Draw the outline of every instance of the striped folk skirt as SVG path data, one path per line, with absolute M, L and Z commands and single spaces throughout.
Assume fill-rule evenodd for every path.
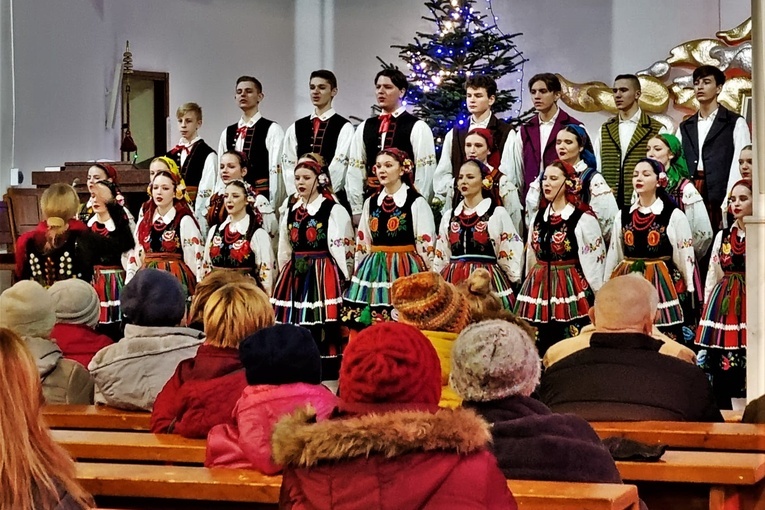
M 493 257 L 488 257 L 467 256 L 463 257 L 452 257 L 449 263 L 440 273 L 446 281 L 456 285 L 463 281 L 467 280 L 471 273 L 477 269 L 481 268 L 485 269 L 489 272 L 492 286 L 492 290 L 500 299 L 504 308 L 510 311 L 513 310 L 515 303 L 515 297 L 512 290 L 510 279 L 498 265 Z
M 654 285 L 659 294 L 658 316 L 655 322 L 656 326 L 669 326 L 683 324 L 684 316 L 677 290 L 676 281 L 684 288 L 685 286 L 679 271 L 675 270 L 674 279 L 667 264 L 668 258 L 658 259 L 625 259 L 619 263 L 612 273 L 611 278 L 635 272 L 640 272 L 650 282 Z
M 169 272 L 181 283 L 187 302 L 190 303 L 191 299 L 194 294 L 196 285 L 196 278 L 194 274 L 184 261 L 182 255 L 173 253 L 146 253 L 145 260 L 145 268 L 152 268 Z
M 703 310 L 696 337 L 696 344 L 708 348 L 731 349 L 746 349 L 746 317 L 745 280 L 743 272 L 727 272 L 712 290 L 709 300 Z
M 370 307 L 372 322 L 395 320 L 391 315 L 393 308 L 391 304 L 390 290 L 393 282 L 398 278 L 428 270 L 422 257 L 416 253 L 414 245 L 395 247 L 372 247 L 372 251 L 364 257 L 358 267 L 344 296 L 343 320 L 349 322 L 358 322 L 359 317 L 366 307 Z
M 578 265 L 577 261 L 564 261 L 547 263 L 543 261 L 538 261 L 529 273 L 518 294 L 515 309 L 516 315 L 536 324 L 545 324 L 550 322 L 567 323 L 587 317 L 594 296 L 591 288 Z
M 301 325 L 318 325 L 328 322 L 335 322 L 340 320 L 342 297 L 340 270 L 329 252 L 296 252 L 284 267 L 276 281 L 271 302 L 275 310 L 276 321 L 280 323 L 289 323 Z
M 122 317 L 120 303 L 120 295 L 125 283 L 125 270 L 119 266 L 103 266 L 97 265 L 94 269 L 92 284 L 99 298 L 100 304 L 100 308 L 99 323 L 104 324 L 114 323 L 122 321 Z

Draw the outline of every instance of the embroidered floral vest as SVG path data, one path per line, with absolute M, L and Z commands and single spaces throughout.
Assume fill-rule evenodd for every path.
M 727 228 L 723 230 L 721 244 L 719 252 L 719 259 L 722 270 L 726 272 L 745 272 L 745 238 L 740 242 L 738 238 L 737 227 Z
M 475 212 L 467 216 L 464 211 L 459 215 L 454 215 L 450 221 L 448 239 L 451 249 L 452 257 L 460 257 L 468 255 L 478 255 L 492 258 L 496 260 L 494 248 L 488 230 L 489 221 L 496 207 L 493 203 L 483 215 L 479 216 Z
M 541 208 L 537 213 L 534 223 L 531 241 L 531 246 L 538 261 L 553 262 L 571 260 L 578 260 L 578 245 L 575 234 L 575 228 L 584 212 L 576 208 L 567 220 L 559 216 L 550 216 L 546 222 L 544 216 L 545 208 Z
M 369 227 L 372 238 L 372 244 L 378 246 L 402 246 L 415 244 L 415 235 L 413 226 L 412 207 L 414 201 L 421 196 L 410 187 L 407 191 L 406 201 L 400 209 L 389 195 L 383 200 L 382 204 L 378 205 L 379 192 L 371 197 L 369 211 Z
M 628 207 L 622 209 L 621 214 L 622 227 L 623 253 L 626 258 L 643 259 L 654 259 L 662 257 L 672 257 L 673 248 L 668 236 L 667 231 L 671 215 L 676 208 L 669 200 L 663 200 L 664 208 L 658 216 L 652 213 L 646 214 L 640 213 L 637 208 L 631 213 Z
M 325 198 L 315 215 L 311 216 L 303 206 L 296 209 L 290 209 L 287 220 L 290 242 L 293 252 L 317 252 L 328 251 L 329 247 L 328 242 L 328 230 L 330 214 L 335 202 Z
M 250 245 L 250 241 L 256 230 L 262 227 L 262 223 L 254 215 L 250 215 L 250 223 L 246 233 L 244 234 L 230 230 L 231 223 L 227 224 L 221 231 L 219 225 L 214 226 L 215 232 L 212 238 L 210 249 L 210 259 L 214 268 L 219 268 L 236 269 L 245 268 L 250 269 L 250 273 L 254 274 L 256 271 L 255 257 Z
M 176 215 L 170 224 L 160 227 L 157 222 L 151 225 L 148 235 L 139 240 L 146 253 L 176 253 L 183 254 L 180 233 L 180 225 L 181 221 L 188 213 L 184 211 L 181 212 L 176 209 Z M 150 221 L 147 217 L 142 221 Z

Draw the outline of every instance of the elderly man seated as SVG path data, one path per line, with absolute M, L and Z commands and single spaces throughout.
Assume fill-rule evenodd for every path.
M 701 369 L 677 358 L 660 352 L 664 342 L 651 336 L 658 303 L 658 295 L 654 287 L 641 276 L 632 274 L 615 278 L 603 285 L 597 294 L 590 314 L 595 330 L 591 335 L 588 346 L 552 364 L 542 377 L 539 392 L 540 400 L 555 412 L 568 412 L 576 414 L 590 421 L 625 421 L 648 420 L 681 421 L 723 421 L 707 378 Z

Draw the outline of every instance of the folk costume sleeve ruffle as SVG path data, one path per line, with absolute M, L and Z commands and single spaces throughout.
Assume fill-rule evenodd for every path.
M 713 240 L 713 231 L 710 219 L 701 195 L 692 182 L 688 182 L 683 186 L 682 199 L 683 211 L 685 214 L 692 232 L 693 246 L 697 260 L 703 257 L 707 252 Z
M 694 290 L 694 281 L 693 274 L 696 261 L 693 245 L 692 233 L 687 219 L 681 210 L 677 209 L 672 212 L 667 230 L 667 235 L 673 247 L 673 252 L 672 256 L 673 262 L 680 272 L 685 282 L 688 292 L 692 293 Z
M 419 197 L 413 202 L 411 211 L 415 240 L 415 247 L 417 252 L 423 259 L 427 268 L 430 270 L 433 266 L 435 251 L 435 241 L 436 237 L 435 228 L 435 223 L 432 211 L 428 203 L 424 197 Z
M 705 283 L 704 296 L 705 303 L 708 303 L 711 294 L 714 288 L 720 281 L 724 275 L 720 261 L 720 252 L 722 241 L 723 231 L 721 230 L 716 234 L 712 248 L 712 253 L 710 258 L 708 270 Z
M 192 215 L 187 215 L 182 218 L 180 222 L 180 235 L 184 261 L 195 276 L 198 283 L 205 276 L 204 261 L 204 247 L 202 244 L 202 235 Z
M 580 265 L 587 281 L 594 292 L 597 292 L 604 283 L 604 277 L 606 254 L 605 244 L 602 237 L 600 226 L 594 215 L 586 213 L 579 220 L 575 229 L 575 234 L 579 250 L 578 254 Z
M 366 174 L 366 150 L 363 136 L 364 128 L 366 121 L 363 121 L 356 129 L 349 150 L 349 159 L 345 179 L 345 183 L 348 200 L 351 206 L 352 214 L 361 214 L 363 208 L 367 208 L 364 200 L 363 185 Z
M 501 207 L 497 207 L 489 220 L 489 231 L 496 256 L 498 265 L 513 283 L 519 283 L 521 280 L 521 263 L 523 252 L 523 242 L 519 236 L 512 220 L 507 211 Z
M 339 204 L 335 204 L 331 211 L 328 226 L 328 239 L 329 251 L 346 281 L 350 279 L 353 273 L 354 265 L 354 239 L 352 223 L 350 216 L 345 208 Z
M 434 138 L 429 126 L 423 120 L 418 120 L 414 125 L 411 132 L 410 139 L 413 150 L 412 156 L 415 166 L 415 186 L 418 192 L 424 197 L 426 204 L 428 203 L 433 194 L 433 178 L 436 168 L 436 158 Z

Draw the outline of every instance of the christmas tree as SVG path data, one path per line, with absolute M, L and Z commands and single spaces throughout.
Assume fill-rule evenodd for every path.
M 437 25 L 434 33 L 417 32 L 412 44 L 391 46 L 400 50 L 399 57 L 407 63 L 410 85 L 406 98 L 407 103 L 414 105 L 414 113 L 428 123 L 435 137 L 438 151 L 445 135 L 455 124 L 462 125 L 469 122 L 465 104 L 465 80 L 472 75 L 487 75 L 499 82 L 501 78 L 521 69 L 525 59 L 512 40 L 521 33 L 503 34 L 497 26 L 492 12 L 490 21 L 475 5 L 475 0 L 436 0 L 424 2 L 431 14 L 422 18 Z M 509 113 L 517 98 L 514 89 L 498 90 L 492 110 L 501 118 L 510 117 Z M 505 119 L 515 124 L 526 115 L 521 115 Z M 385 67 L 391 66 L 382 62 Z

